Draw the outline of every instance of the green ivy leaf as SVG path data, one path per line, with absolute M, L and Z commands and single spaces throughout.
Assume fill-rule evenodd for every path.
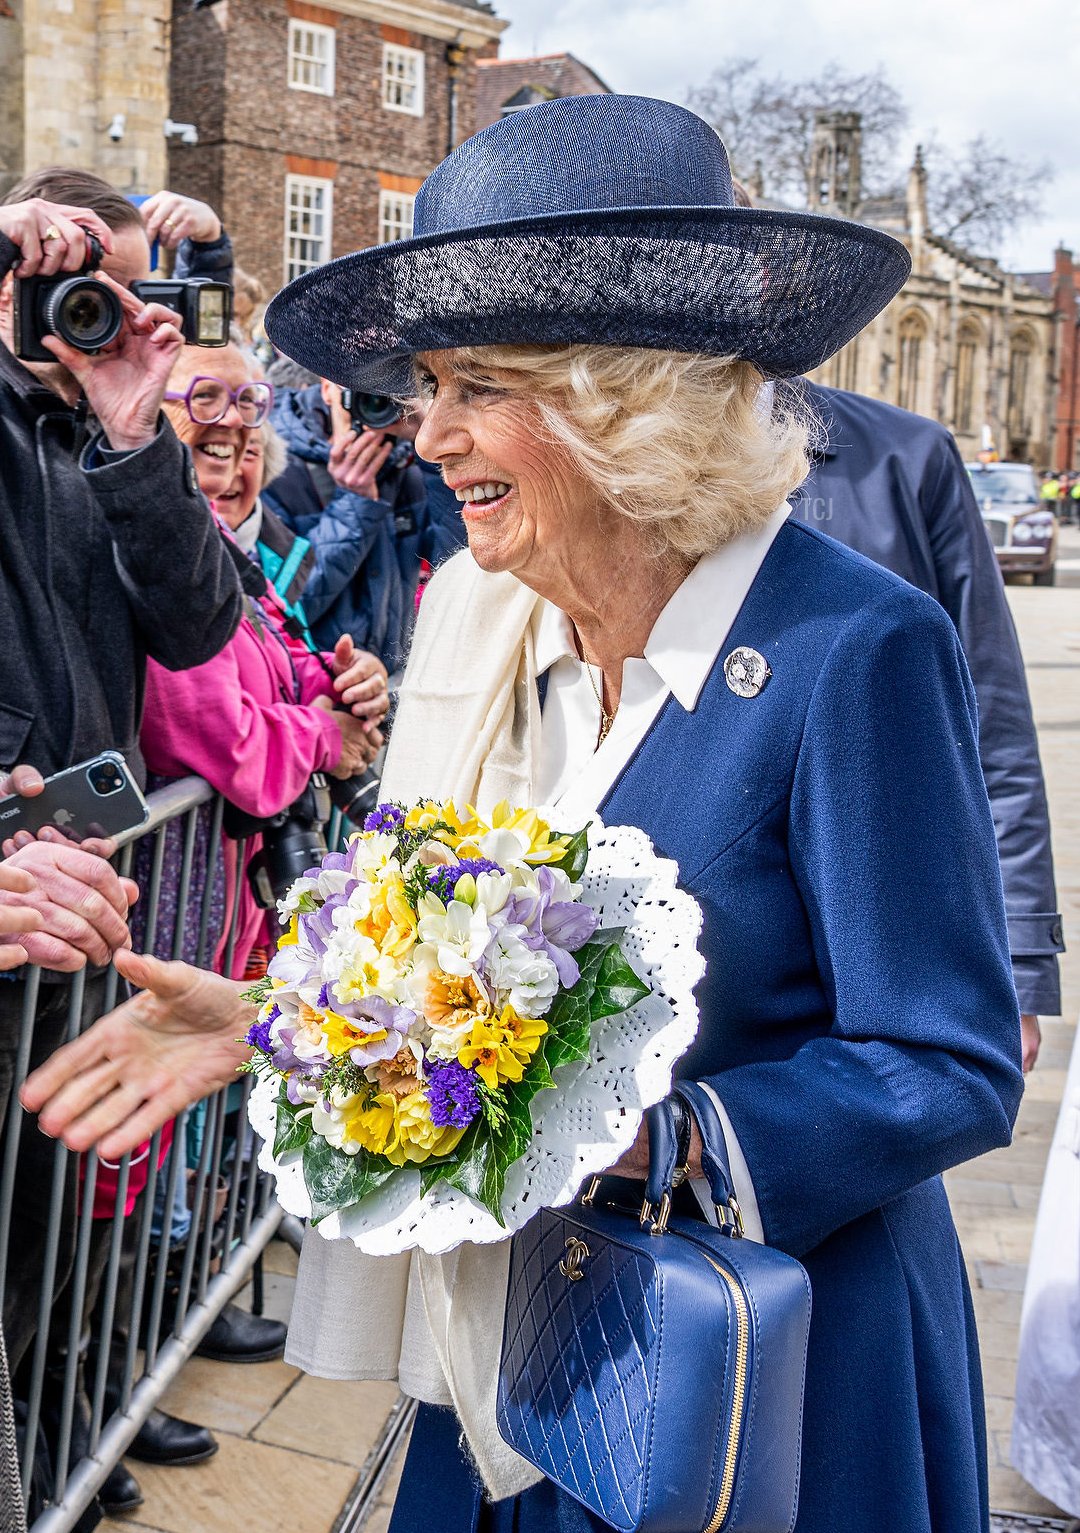
M 559 868 L 575 883 L 579 881 L 587 865 L 589 852 L 587 825 L 571 837 L 562 857 L 551 865 Z
M 446 1178 L 448 1183 L 487 1208 L 501 1226 L 504 1222 L 501 1207 L 501 1198 L 505 1172 L 501 1177 L 495 1164 L 494 1145 L 488 1136 L 478 1135 L 473 1151 L 454 1173 Z
M 303 1117 L 299 1116 L 300 1109 L 286 1099 L 284 1083 L 278 1101 L 273 1152 L 275 1159 L 303 1150 L 313 1135 L 310 1110 Z
M 305 1181 L 312 1203 L 311 1225 L 316 1225 L 332 1213 L 352 1207 L 395 1174 L 396 1168 L 364 1151 L 354 1156 L 347 1155 L 320 1136 L 313 1134 L 303 1152 L 303 1166 Z
M 607 950 L 597 971 L 595 988 L 590 1000 L 590 1014 L 592 1020 L 626 1011 L 651 992 L 650 988 L 640 977 L 627 960 L 618 944 L 612 944 Z

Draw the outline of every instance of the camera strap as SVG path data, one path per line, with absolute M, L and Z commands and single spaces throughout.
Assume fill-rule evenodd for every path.
M 73 456 L 76 462 L 80 460 L 88 435 L 89 404 L 85 394 L 81 393 L 74 408 L 73 417 L 74 436 L 73 441 Z

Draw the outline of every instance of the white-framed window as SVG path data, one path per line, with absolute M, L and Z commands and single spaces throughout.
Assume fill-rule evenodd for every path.
M 284 269 L 286 283 L 306 271 L 327 261 L 331 256 L 333 183 L 327 179 L 290 174 L 286 176 Z
M 410 238 L 413 231 L 413 223 L 415 196 L 411 194 L 381 190 L 379 201 L 379 243 L 386 243 L 397 240 Z
M 424 110 L 424 53 L 418 50 L 387 43 L 383 51 L 383 105 L 388 109 L 422 117 Z
M 334 27 L 290 18 L 288 28 L 288 86 L 292 88 L 330 96 L 334 95 L 335 31 Z

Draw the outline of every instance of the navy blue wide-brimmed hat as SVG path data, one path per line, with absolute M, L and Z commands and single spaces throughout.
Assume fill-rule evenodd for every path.
M 714 130 L 688 110 L 661 100 L 604 94 L 559 99 L 512 113 L 465 141 L 431 173 L 416 196 L 413 237 L 359 251 L 302 274 L 275 297 L 265 313 L 265 332 L 278 349 L 316 373 L 344 386 L 393 395 L 412 392 L 412 359 L 416 353 L 470 345 L 592 343 L 732 355 L 752 360 L 766 377 L 792 376 L 818 366 L 859 332 L 901 288 L 911 268 L 904 245 L 877 230 L 841 218 L 734 206 L 728 155 Z

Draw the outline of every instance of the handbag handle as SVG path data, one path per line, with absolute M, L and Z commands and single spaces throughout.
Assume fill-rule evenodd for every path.
M 744 1232 L 742 1215 L 735 1191 L 723 1125 L 711 1095 L 698 1081 L 680 1080 L 673 1083 L 673 1093 L 686 1104 L 697 1123 L 702 1140 L 702 1168 L 705 1173 L 722 1232 L 740 1239 Z

